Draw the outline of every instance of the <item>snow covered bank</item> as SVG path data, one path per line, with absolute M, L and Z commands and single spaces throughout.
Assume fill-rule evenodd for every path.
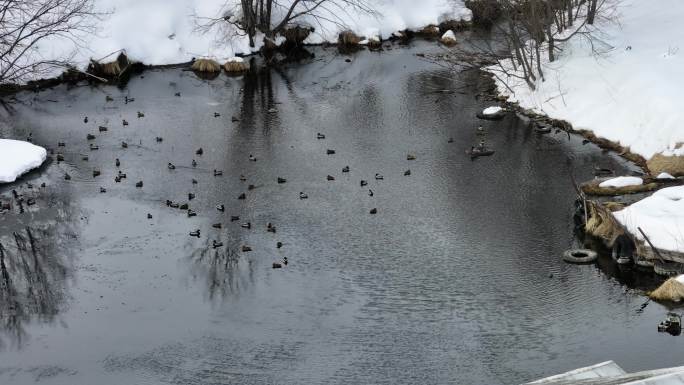
M 14 182 L 19 176 L 33 169 L 38 167 L 45 161 L 47 154 L 45 149 L 28 142 L 6 139 L 0 139 L 0 183 Z
M 216 29 L 204 34 L 197 31 L 197 26 L 202 22 L 202 18 L 216 18 L 224 14 L 226 10 L 235 8 L 241 2 L 234 0 L 94 0 L 98 11 L 107 13 L 99 24 L 97 35 L 83 36 L 86 43 L 77 53 L 73 61 L 84 68 L 90 58 L 99 59 L 115 51 L 125 49 L 130 58 L 150 65 L 186 62 L 195 57 L 211 57 L 222 62 L 238 54 L 246 54 L 259 49 L 262 43 L 260 38 L 256 48 L 249 47 L 247 36 L 227 37 L 232 31 Z M 411 0 L 370 0 L 369 4 L 376 13 L 369 14 L 350 7 L 317 20 L 303 16 L 299 22 L 315 27 L 315 33 L 308 37 L 306 43 L 336 42 L 339 32 L 344 28 L 366 37 L 377 35 L 386 38 L 396 31 L 407 29 L 415 29 L 449 20 L 471 20 L 472 14 L 461 0 L 426 0 L 419 2 Z M 38 49 L 43 55 L 51 58 L 62 57 L 74 49 L 73 41 L 66 39 L 51 39 L 43 42 Z M 338 8 L 326 6 L 332 11 Z
M 643 184 L 643 179 L 638 177 L 621 176 L 619 177 L 613 178 L 600 183 L 599 187 L 603 188 L 612 187 L 617 188 L 621 187 L 634 186 L 638 186 Z
M 647 159 L 660 152 L 673 150 L 677 144 L 684 141 L 684 111 L 681 107 L 682 69 L 684 65 L 684 24 L 680 23 L 684 12 L 684 0 L 661 0 L 657 2 L 634 0 L 624 0 L 619 3 L 619 23 L 599 22 L 600 38 L 606 45 L 594 42 L 594 47 L 605 52 L 601 57 L 593 56 L 591 44 L 578 35 L 564 45 L 557 61 L 544 64 L 546 82 L 538 81 L 534 92 L 522 81 L 509 79 L 513 93 L 497 80 L 499 92 L 526 108 L 572 123 L 574 128 L 591 130 L 598 136 L 617 142 Z
M 639 227 L 644 231 L 656 248 L 672 251 L 684 252 L 684 186 L 678 186 L 663 189 L 656 192 L 651 196 L 633 204 L 622 210 L 613 213 L 614 217 L 632 234 L 639 239 L 644 240 L 637 228 Z

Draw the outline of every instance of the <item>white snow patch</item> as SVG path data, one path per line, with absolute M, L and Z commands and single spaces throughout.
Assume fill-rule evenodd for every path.
M 502 107 L 498 106 L 492 106 L 484 109 L 482 112 L 483 115 L 494 115 L 502 111 L 503 110 Z
M 603 188 L 607 188 L 611 187 L 616 188 L 631 186 L 637 186 L 643 184 L 643 179 L 638 177 L 622 176 L 614 178 L 605 181 L 599 184 L 599 187 Z
M 455 33 L 451 30 L 449 30 L 443 34 L 441 38 L 443 40 L 454 41 L 455 43 L 456 39 Z
M 31 170 L 40 166 L 45 160 L 47 155 L 47 151 L 43 147 L 37 146 L 31 143 L 22 141 L 7 139 L 0 139 L 0 183 L 14 182 L 19 176 Z
M 641 228 L 657 248 L 671 251 L 684 252 L 684 186 L 678 186 L 659 190 L 652 195 L 621 210 L 613 213 L 616 219 L 632 234 L 643 240 L 643 237 L 637 228 Z
M 657 175 L 656 179 L 677 179 L 669 173 L 663 172 L 658 175 Z
M 609 7 L 616 3 L 618 15 L 612 21 L 598 20 L 596 27 L 599 39 L 592 44 L 578 34 L 562 46 L 554 63 L 544 62 L 545 80 L 536 82 L 536 91 L 532 91 L 525 83 L 512 77 L 508 78 L 513 94 L 498 80 L 498 91 L 523 107 L 572 123 L 575 128 L 591 130 L 598 136 L 617 142 L 648 159 L 657 153 L 675 149 L 678 143 L 684 142 L 684 130 L 681 125 L 684 120 L 684 110 L 681 106 L 682 74 L 684 63 L 684 24 L 680 22 L 684 11 L 684 0 L 659 0 L 656 7 L 653 2 L 640 0 L 608 0 L 605 6 Z M 604 52 L 602 56 L 592 55 L 592 47 Z M 511 61 L 504 61 L 503 65 L 510 69 Z M 493 73 L 497 67 L 491 67 Z
M 245 60 L 241 57 L 230 57 L 232 58 L 228 58 L 227 61 L 228 62 L 243 63 L 244 61 Z
M 681 283 L 684 283 L 684 274 L 680 275 L 679 274 L 676 278 L 675 276 L 675 280 Z

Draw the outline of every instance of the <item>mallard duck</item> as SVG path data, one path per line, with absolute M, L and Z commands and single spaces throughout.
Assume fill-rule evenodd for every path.
M 220 223 L 214 223 L 216 224 L 212 224 L 212 227 L 217 229 L 221 229 L 222 228 L 222 224 Z
M 167 166 L 169 168 L 167 169 L 174 170 L 176 169 L 175 165 L 173 165 L 173 164 L 169 162 Z
M 367 190 L 369 191 L 369 196 L 373 197 L 374 195 L 373 191 L 371 189 Z
M 193 217 L 197 215 L 193 210 L 189 209 L 188 209 L 187 213 L 188 217 Z
M 377 208 L 374 208 L 370 210 L 370 214 L 377 214 Z
M 303 192 L 300 192 L 299 197 L 301 199 L 308 199 L 308 195 Z
M 251 229 L 251 222 L 245 222 L 247 223 L 242 223 L 241 226 L 242 228 Z
M 284 178 L 278 177 L 277 179 L 277 183 L 281 184 L 286 183 L 286 179 Z
M 87 140 L 94 140 L 96 138 L 95 135 L 91 134 L 87 134 Z
M 331 149 L 327 149 L 327 155 L 331 155 L 336 153 L 336 151 Z
M 407 170 L 404 172 L 404 176 L 410 176 L 411 174 L 411 170 L 409 170 L 411 169 Z
M 196 150 L 196 155 L 200 155 L 200 157 L 203 153 L 203 149 L 202 148 L 198 148 L 200 149 Z
M 189 204 L 187 203 L 183 203 L 185 204 L 182 204 L 178 207 L 182 210 L 188 210 L 189 208 Z
M 249 156 L 249 160 L 252 161 L 257 161 L 257 158 L 255 157 L 251 154 Z
M 71 180 L 71 176 L 67 173 L 65 173 L 64 178 L 66 180 Z
M 283 244 L 282 242 L 277 242 L 276 245 L 277 249 L 278 249 L 282 248 Z
M 288 265 L 288 259 L 287 257 L 283 257 L 283 265 Z
M 214 169 L 213 174 L 215 177 L 218 176 L 222 176 L 223 174 L 224 173 L 220 170 L 218 170 Z
M 248 190 L 250 191 L 256 188 L 255 185 L 251 184 L 248 185 Z
M 408 154 L 407 156 L 407 160 L 412 161 L 410 160 L 415 160 L 416 158 L 416 156 L 411 154 Z
M 347 173 L 350 172 L 350 168 L 349 166 L 345 166 L 342 170 L 343 173 Z
M 65 142 L 58 142 L 58 147 L 65 147 Z
M 363 187 L 368 185 L 368 182 L 364 180 L 361 180 L 360 182 L 360 186 L 362 186 Z
M 221 212 L 224 212 L 225 210 L 225 206 L 222 204 L 220 204 L 216 206 L 216 209 Z
M 108 128 L 105 126 L 99 126 L 98 128 L 99 132 L 104 132 L 108 131 Z
M 176 92 L 174 95 L 174 96 L 179 97 L 181 96 L 181 93 L 180 92 Z
M 325 139 L 325 135 L 320 133 L 317 133 L 317 139 Z
M 244 181 L 243 182 L 247 180 L 247 179 L 244 175 L 240 175 L 240 181 Z
M 161 137 L 156 137 L 155 139 L 158 143 L 163 141 L 163 138 Z
M 238 196 L 238 200 L 244 200 L 246 199 L 246 195 L 247 194 L 243 193 Z
M 171 203 L 170 206 L 172 208 L 178 209 L 179 208 L 179 204 L 177 203 Z
M 121 147 L 125 149 L 126 148 L 128 148 L 128 144 L 124 141 L 122 141 L 121 146 Z
M 197 163 L 195 159 L 193 159 L 192 162 L 192 167 L 196 167 L 197 165 Z
M 271 222 L 267 223 L 267 232 L 277 233 L 276 232 L 276 228 Z
M 130 102 L 134 102 L 135 100 L 135 98 L 130 98 L 127 96 L 125 96 L 125 104 L 128 104 Z
M 88 123 L 88 118 L 89 117 L 85 116 L 83 121 L 84 123 Z
M 193 178 L 191 181 L 192 184 L 194 185 L 198 184 L 198 181 L 197 180 Z
M 143 118 L 145 116 L 144 113 L 143 113 L 139 111 L 137 113 L 137 117 L 139 118 Z
M 252 248 L 250 246 L 244 245 L 241 247 L 241 251 L 244 252 L 248 252 L 252 251 Z
M 330 181 L 334 181 L 335 179 L 335 177 L 330 175 L 327 175 L 327 180 Z
M 240 220 L 240 216 L 231 216 L 230 221 L 231 219 L 231 223 L 232 222 Z
M 118 176 L 123 179 L 127 178 L 127 175 L 119 170 L 118 172 Z
M 194 231 L 191 231 L 189 234 L 189 235 L 195 237 L 200 238 L 200 230 L 198 229 Z
M 87 161 L 89 160 L 89 156 L 87 155 L 82 155 L 82 158 L 81 156 L 82 161 Z
M 142 188 L 143 186 L 143 181 L 140 181 L 136 183 L 135 186 L 137 188 Z
M 220 113 L 214 112 L 214 117 L 217 118 L 215 117 L 220 117 Z
M 115 180 L 116 183 L 120 183 L 121 182 L 121 178 L 120 176 L 116 176 L 114 180 Z
M 193 193 L 188 193 L 188 200 L 193 200 L 195 198 L 195 194 Z
M 272 268 L 274 269 L 278 269 L 283 267 L 282 266 L 281 263 L 275 262 L 272 263 Z
M 380 174 L 376 173 L 375 175 L 375 179 L 378 180 L 384 180 L 384 177 Z
M 107 191 L 104 187 L 100 187 L 100 193 L 106 193 Z
M 59 152 L 56 156 L 57 163 L 58 162 L 64 161 L 64 155 L 60 153 Z
M 215 249 L 223 246 L 223 243 L 215 240 L 213 240 L 212 243 L 212 247 Z
M 148 219 L 152 219 L 153 218 L 152 214 L 148 213 L 147 216 Z
M 93 170 L 93 176 L 94 178 L 102 174 L 101 173 L 99 170 L 98 170 Z
M 453 143 L 454 141 L 454 139 L 453 138 L 449 138 L 448 141 L 448 143 Z
M 106 102 L 110 102 L 114 100 L 111 96 L 107 95 L 106 96 Z
M 122 121 L 123 126 L 128 126 L 129 124 L 124 118 Z
M 115 165 L 116 167 L 120 167 L 120 162 L 119 158 L 116 158 L 115 161 Z

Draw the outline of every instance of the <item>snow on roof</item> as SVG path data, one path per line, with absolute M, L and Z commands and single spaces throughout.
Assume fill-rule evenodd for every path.
M 642 229 L 656 248 L 684 253 L 684 186 L 677 186 L 659 190 L 652 195 L 621 210 L 613 213 L 615 217 L 630 233 L 643 240 L 638 228 Z
M 599 184 L 599 187 L 604 188 L 612 187 L 617 188 L 631 186 L 637 186 L 643 184 L 643 179 L 638 177 L 624 176 L 613 178 L 605 181 Z
M 14 182 L 19 176 L 33 169 L 38 167 L 45 161 L 47 154 L 45 149 L 28 142 L 8 139 L 0 139 L 0 183 Z

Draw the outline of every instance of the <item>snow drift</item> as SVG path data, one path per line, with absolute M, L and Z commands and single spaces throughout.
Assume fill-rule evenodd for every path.
M 38 167 L 45 161 L 47 154 L 45 149 L 28 142 L 6 139 L 0 139 L 0 183 L 6 183 L 13 182 L 21 175 L 33 169 Z

